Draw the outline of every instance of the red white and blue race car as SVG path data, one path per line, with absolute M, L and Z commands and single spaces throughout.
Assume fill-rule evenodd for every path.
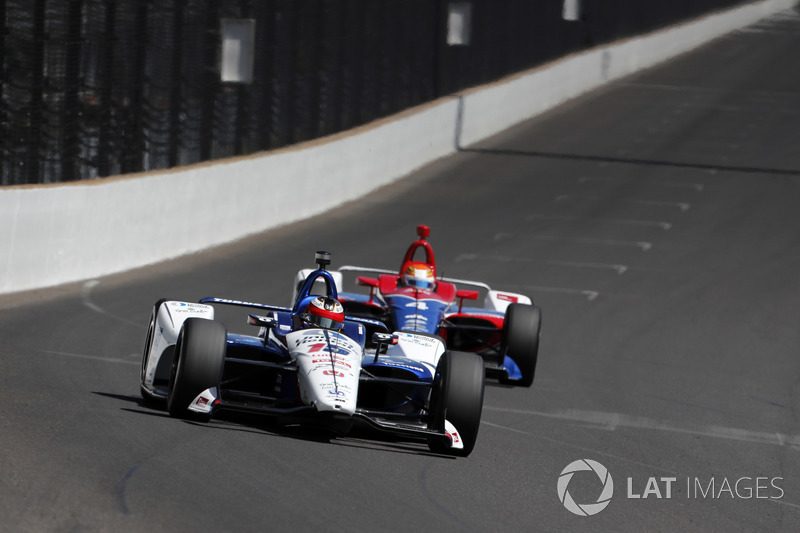
M 483 358 L 487 375 L 498 378 L 501 382 L 528 387 L 533 383 L 538 355 L 541 323 L 541 310 L 527 296 L 510 292 L 493 290 L 485 283 L 437 276 L 435 257 L 431 244 L 426 240 L 430 233 L 429 226 L 419 225 L 417 229 L 418 238 L 408 248 L 398 271 L 346 265 L 331 273 L 340 290 L 339 298 L 349 316 L 378 321 L 391 331 L 425 333 L 441 337 L 449 350 L 475 352 Z M 356 276 L 357 284 L 368 288 L 370 293 L 341 292 L 345 272 L 378 274 L 378 277 Z M 485 292 L 483 307 L 467 307 L 463 300 L 477 300 Z M 301 286 L 309 271 L 302 270 L 296 275 L 295 292 Z M 424 252 L 424 260 L 414 260 L 418 249 Z
M 485 378 L 482 360 L 474 354 L 448 351 L 441 338 L 421 332 L 389 333 L 379 322 L 345 315 L 332 273 L 326 269 L 331 257 L 326 251 L 315 254 L 319 269 L 308 272 L 291 308 L 220 298 L 205 298 L 196 303 L 160 299 L 153 307 L 143 354 L 140 387 L 144 399 L 165 402 L 170 416 L 206 421 L 221 410 L 243 411 L 273 416 L 279 423 L 310 425 L 345 435 L 356 422 L 396 436 L 425 440 L 432 451 L 453 455 L 468 456 L 475 445 L 481 418 Z M 253 309 L 262 314 L 249 314 L 246 323 L 257 328 L 255 335 L 229 333 L 225 325 L 214 319 L 216 303 Z M 369 329 L 373 331 L 369 350 L 365 348 Z

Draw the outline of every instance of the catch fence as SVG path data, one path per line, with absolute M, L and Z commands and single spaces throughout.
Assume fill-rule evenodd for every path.
M 276 148 L 342 131 L 447 94 L 506 76 L 570 53 L 693 18 L 710 11 L 743 3 L 737 0 L 407 0 L 0 0 L 0 68 L 0 185 L 71 181 L 165 168 Z

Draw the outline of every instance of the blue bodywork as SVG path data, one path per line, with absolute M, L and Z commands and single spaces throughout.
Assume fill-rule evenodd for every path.
M 308 275 L 291 308 L 220 298 L 203 298 L 200 303 L 235 305 L 268 312 L 267 316 L 276 321 L 270 329 L 272 337 L 265 327 L 257 336 L 234 333 L 227 334 L 226 379 L 246 380 L 237 373 L 240 369 L 251 373 L 253 366 L 264 366 L 275 373 L 269 388 L 274 400 L 281 404 L 296 402 L 298 397 L 297 381 L 293 369 L 289 367 L 292 361 L 284 340 L 285 335 L 294 329 L 295 319 L 308 301 L 317 296 L 311 293 L 318 278 L 322 280 L 330 297 L 339 298 L 333 277 L 327 270 L 319 269 Z M 365 405 L 366 409 L 373 408 L 408 416 L 418 412 L 417 419 L 424 418 L 425 409 L 419 410 L 428 400 L 435 375 L 434 370 L 416 361 L 403 357 L 368 354 L 363 357 L 361 385 L 359 391 L 359 408 L 362 403 L 362 389 L 366 404 L 372 401 L 377 405 Z M 354 340 L 364 349 L 367 338 L 367 331 L 388 331 L 382 322 L 365 318 L 346 316 L 342 333 Z M 427 311 L 426 316 L 435 324 L 442 316 L 445 306 L 439 306 L 433 312 Z M 386 389 L 386 379 L 393 380 L 392 390 L 403 390 L 402 394 L 389 394 L 377 391 Z M 231 401 L 227 405 L 241 408 L 245 404 Z M 409 308 L 405 316 L 411 316 L 415 310 Z M 420 331 L 427 333 L 427 329 L 416 329 Z
M 417 298 L 403 294 L 393 294 L 385 297 L 393 323 L 397 330 L 419 332 L 431 334 L 438 334 L 439 328 L 449 304 L 433 298 L 427 299 Z
M 392 293 L 382 295 L 385 305 L 376 303 L 375 299 L 370 295 L 357 293 L 342 293 L 342 299 L 347 305 L 354 304 L 379 307 L 388 315 L 383 318 L 394 331 L 407 331 L 438 335 L 449 309 L 454 305 L 434 297 L 426 297 L 425 291 L 418 293 Z M 502 364 L 498 366 L 497 370 L 506 374 L 506 379 L 513 380 L 521 380 L 523 376 L 518 366 L 510 356 L 504 354 Z M 473 307 L 463 307 L 459 314 L 470 315 L 475 317 L 488 316 L 504 318 L 505 312 Z M 377 322 L 373 320 L 370 324 Z

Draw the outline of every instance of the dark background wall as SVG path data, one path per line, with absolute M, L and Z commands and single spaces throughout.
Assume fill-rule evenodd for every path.
M 471 86 L 491 81 L 564 55 L 745 2 L 741 0 L 581 0 L 580 20 L 563 20 L 563 0 L 222 0 L 0 0 L 2 39 L 0 50 L 0 185 L 70 181 L 165 168 L 278 147 L 334 133 Z M 232 83 L 220 81 L 221 19 L 252 19 L 255 27 L 252 83 Z M 470 7 L 470 37 L 468 45 L 448 45 L 448 14 L 453 4 Z

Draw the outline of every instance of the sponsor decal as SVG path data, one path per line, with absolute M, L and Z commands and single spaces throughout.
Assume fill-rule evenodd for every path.
M 318 343 L 327 344 L 327 340 L 325 336 L 312 330 L 305 333 L 299 338 L 295 340 L 295 346 L 298 347 L 303 344 L 306 344 L 314 342 Z M 338 344 L 346 346 L 351 345 L 355 345 L 355 343 L 348 337 L 335 332 L 330 332 L 328 336 L 332 344 Z
M 416 372 L 421 373 L 425 371 L 424 369 L 419 367 L 407 364 L 395 362 L 396 361 L 392 361 L 388 363 L 389 366 L 409 369 Z
M 345 377 L 345 374 L 341 372 L 337 371 L 328 370 L 324 370 L 322 375 L 326 375 L 340 377 L 342 378 Z
M 311 345 L 307 351 L 307 353 L 313 353 L 317 352 L 322 351 L 328 352 L 332 354 L 349 355 L 350 351 L 346 347 L 342 347 L 337 345 L 332 345 L 330 346 L 326 343 L 317 343 L 312 345 Z
M 262 304 L 237 300 L 220 298 L 213 298 L 212 301 L 220 303 L 232 304 L 250 306 L 255 306 L 260 307 Z
M 498 293 L 497 292 L 496 297 L 500 300 L 507 301 L 512 303 L 516 303 L 519 302 L 519 298 L 516 296 L 506 294 Z
M 459 443 L 461 439 L 457 431 L 453 431 L 455 432 L 446 432 L 447 437 L 449 437 L 451 441 L 451 445 Z
M 405 343 L 410 343 L 418 345 L 424 347 L 428 348 L 436 345 L 439 341 L 436 339 L 429 337 L 418 336 L 411 334 L 404 334 L 401 340 Z
M 345 384 L 341 383 L 333 384 L 335 383 L 316 383 L 316 387 L 322 390 L 334 389 L 338 389 L 340 394 L 344 394 L 343 390 L 348 392 L 352 390 L 351 387 Z M 331 393 L 331 391 L 328 392 Z
M 339 365 L 349 368 L 352 368 L 352 366 L 343 360 L 338 358 L 334 357 L 330 359 L 316 359 L 312 360 L 312 364 L 322 363 L 328 365 L 333 364 L 334 366 Z
M 170 311 L 177 314 L 186 313 L 201 313 L 205 314 L 210 313 L 213 308 L 203 304 L 180 302 L 168 302 L 168 307 Z

